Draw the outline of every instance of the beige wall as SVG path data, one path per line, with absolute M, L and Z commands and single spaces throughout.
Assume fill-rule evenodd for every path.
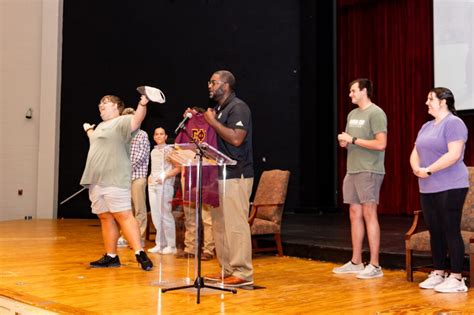
M 22 219 L 26 216 L 37 218 L 56 218 L 59 130 L 59 105 L 62 16 L 62 0 L 0 0 L 0 220 Z M 32 108 L 32 119 L 24 118 L 29 108 Z M 18 189 L 23 189 L 23 196 L 18 195 Z

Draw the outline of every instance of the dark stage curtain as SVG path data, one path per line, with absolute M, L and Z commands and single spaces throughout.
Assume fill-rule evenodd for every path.
M 372 101 L 384 109 L 388 118 L 388 143 L 385 162 L 386 171 L 379 208 L 379 213 L 396 215 L 409 213 L 419 208 L 419 198 L 417 181 L 410 168 L 409 158 L 418 130 L 425 121 L 429 119 L 425 103 L 428 91 L 433 87 L 433 35 L 432 0 L 339 0 L 337 9 L 338 79 L 338 132 L 344 131 L 347 114 L 356 106 L 350 103 L 348 85 L 354 78 L 367 77 L 373 81 L 375 87 Z M 340 191 L 346 168 L 346 149 L 338 149 L 338 180 Z M 342 204 L 342 193 L 339 200 Z

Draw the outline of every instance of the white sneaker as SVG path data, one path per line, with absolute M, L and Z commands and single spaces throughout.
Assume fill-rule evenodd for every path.
M 147 250 L 148 252 L 153 253 L 161 253 L 161 246 L 159 245 L 158 245 L 154 246 L 154 247 Z
M 120 236 L 117 242 L 117 247 L 127 247 L 128 245 L 128 241 L 121 236 L 121 238 Z
M 364 266 L 363 263 L 357 264 L 352 263 L 352 261 L 349 261 L 349 262 L 345 264 L 342 266 L 333 268 L 332 272 L 338 274 L 358 273 L 363 270 L 364 270 Z
M 364 269 L 364 270 L 359 272 L 356 277 L 356 278 L 361 279 L 369 279 L 383 277 L 383 274 L 382 269 L 380 266 L 378 267 L 373 266 L 372 264 L 368 264 Z
M 177 249 L 175 247 L 171 247 L 167 246 L 161 251 L 161 254 L 166 255 L 172 254 L 176 254 L 177 253 Z
M 446 293 L 450 293 L 467 292 L 468 290 L 467 285 L 466 287 L 464 277 L 460 280 L 451 275 L 449 277 L 445 279 L 445 281 L 438 285 L 433 288 L 437 292 Z
M 433 270 L 428 276 L 428 278 L 419 284 L 419 287 L 425 289 L 432 289 L 436 286 L 444 282 L 445 280 L 445 276 L 443 275 L 436 274 Z

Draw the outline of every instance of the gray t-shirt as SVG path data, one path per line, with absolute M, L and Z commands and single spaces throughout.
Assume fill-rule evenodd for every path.
M 131 123 L 132 115 L 124 115 L 113 119 L 101 122 L 93 132 L 90 138 L 90 145 L 85 168 L 80 184 L 86 187 L 91 184 L 95 184 L 103 186 L 110 186 L 122 188 L 131 188 L 131 182 L 130 142 L 132 137 L 131 130 Z
M 371 140 L 375 139 L 375 135 L 380 132 L 387 132 L 387 118 L 383 110 L 375 104 L 372 104 L 364 109 L 356 108 L 348 114 L 346 129 L 347 133 L 354 137 L 367 140 Z M 368 172 L 380 174 L 385 174 L 384 161 L 385 152 L 383 151 L 372 150 L 356 145 L 348 144 L 347 171 L 348 174 L 354 174 L 362 172 Z

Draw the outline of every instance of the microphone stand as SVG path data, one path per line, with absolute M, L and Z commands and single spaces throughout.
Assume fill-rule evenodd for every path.
M 197 148 L 196 155 L 198 157 L 197 162 L 197 174 L 196 193 L 197 197 L 196 202 L 197 230 L 196 232 L 197 244 L 195 251 L 195 257 L 197 257 L 197 276 L 193 284 L 168 288 L 164 288 L 160 291 L 164 292 L 190 288 L 197 288 L 197 299 L 196 303 L 200 305 L 200 289 L 205 288 L 230 292 L 236 295 L 237 290 L 233 288 L 227 288 L 209 285 L 205 284 L 204 279 L 201 274 L 201 263 L 202 241 L 202 233 L 203 229 L 202 224 L 202 166 L 203 158 L 205 155 L 205 150 L 188 132 L 185 126 L 181 128 L 193 142 Z

